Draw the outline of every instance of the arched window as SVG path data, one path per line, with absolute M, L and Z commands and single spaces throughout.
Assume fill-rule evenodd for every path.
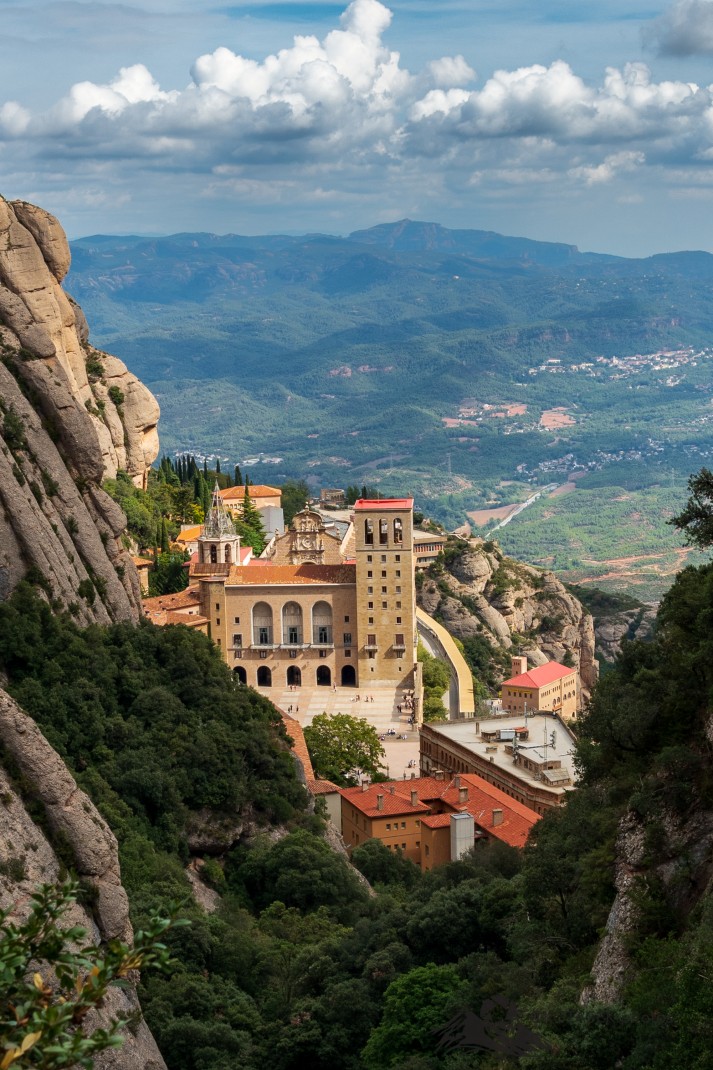
M 231 563 L 232 559 L 231 547 L 230 544 L 226 544 L 224 554 L 224 559 L 225 563 Z
M 270 667 L 264 666 L 260 666 L 257 671 L 257 685 L 260 687 L 270 687 L 272 683 Z
M 394 542 L 398 544 L 403 543 L 403 526 L 401 518 L 396 518 L 393 523 L 393 530 Z
M 282 612 L 282 642 L 286 645 L 299 645 L 303 643 L 302 609 L 297 602 L 287 602 L 284 606 Z
M 371 546 L 374 542 L 374 530 L 373 521 L 367 518 L 364 525 L 365 537 L 365 543 Z
M 301 670 L 296 666 L 289 666 L 287 670 L 287 686 L 301 686 Z
M 382 518 L 379 522 L 379 541 L 381 545 L 387 544 L 388 540 L 388 521 Z
M 341 672 L 341 682 L 342 686 L 356 686 L 356 673 L 354 665 L 343 665 Z
M 272 609 L 266 602 L 257 602 L 253 608 L 253 644 L 260 646 L 271 645 L 273 642 L 273 630 Z
M 317 669 L 316 676 L 316 681 L 318 686 L 331 686 L 331 672 L 328 666 L 324 665 L 320 665 Z
M 210 544 L 210 563 L 215 564 L 218 560 L 218 552 L 216 544 Z
M 247 682 L 247 678 L 246 669 L 242 666 L 236 666 L 233 670 L 234 677 L 238 680 L 239 683 L 245 685 Z
M 315 603 L 312 609 L 312 642 L 316 645 L 330 645 L 333 643 L 332 610 L 331 606 L 325 601 L 320 601 Z

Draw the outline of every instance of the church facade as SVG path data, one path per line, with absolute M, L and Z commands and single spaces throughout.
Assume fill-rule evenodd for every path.
M 352 533 L 340 541 L 326 532 L 322 517 L 308 508 L 295 516 L 291 530 L 278 538 L 271 557 L 236 566 L 240 551 L 222 518 L 223 504 L 215 501 L 199 544 L 199 560 L 191 568 L 191 583 L 197 587 L 201 616 L 208 621 L 208 630 L 230 668 L 243 683 L 260 688 L 295 686 L 387 686 L 404 689 L 413 687 L 416 656 L 416 612 L 413 552 L 413 498 L 356 501 Z

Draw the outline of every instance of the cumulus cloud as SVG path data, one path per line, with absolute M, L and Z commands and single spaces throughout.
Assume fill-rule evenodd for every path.
M 200 196 L 308 202 L 333 200 L 337 189 L 361 196 L 365 186 L 376 199 L 387 186 L 395 202 L 401 203 L 403 189 L 436 191 L 432 196 L 460 196 L 477 187 L 499 191 L 530 185 L 545 189 L 557 180 L 578 189 L 625 181 L 627 175 L 660 166 L 703 167 L 713 152 L 713 105 L 710 87 L 674 80 L 656 81 L 642 62 L 606 70 L 598 85 L 585 80 L 563 60 L 495 71 L 478 85 L 474 69 L 463 55 L 435 58 L 414 74 L 403 66 L 400 54 L 384 42 L 393 16 L 380 0 L 352 0 L 335 27 L 323 36 L 297 35 L 289 46 L 256 60 L 223 45 L 195 59 L 188 82 L 181 88 L 164 89 L 144 64 L 129 65 L 105 82 L 79 81 L 47 112 L 33 115 L 16 101 L 0 102 L 0 137 L 26 156 L 28 170 L 79 173 L 78 160 L 88 168 L 105 167 L 117 184 L 134 172 L 202 176 Z M 669 28 L 688 10 L 697 11 L 700 29 L 713 10 L 713 0 L 680 0 L 667 15 Z
M 713 55 L 713 0 L 678 0 L 659 18 L 644 30 L 644 39 L 647 44 L 655 48 L 660 56 L 674 56 Z

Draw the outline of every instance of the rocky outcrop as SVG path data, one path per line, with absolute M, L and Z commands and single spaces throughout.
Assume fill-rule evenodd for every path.
M 12 920 L 26 916 L 34 890 L 38 884 L 59 882 L 62 866 L 52 844 L 61 842 L 64 859 L 68 850 L 81 883 L 93 890 L 91 910 L 75 904 L 67 918 L 69 924 L 83 926 L 94 944 L 117 938 L 130 943 L 133 937 L 126 894 L 121 882 L 116 840 L 111 830 L 34 723 L 4 691 L 0 691 L 0 732 L 5 758 L 0 769 L 0 909 L 9 910 Z M 94 1061 L 97 1068 L 117 1070 L 165 1070 L 165 1065 L 146 1023 L 140 1017 L 126 1030 L 123 1048 L 105 1053 Z M 104 1026 L 121 1014 L 141 1014 L 135 988 L 129 986 L 110 990 L 100 1011 L 93 1012 L 87 1024 L 90 1030 Z M 40 806 L 45 818 L 41 829 L 30 816 L 27 802 Z M 9 764 L 22 786 L 21 794 L 5 769 Z
M 489 542 L 487 551 L 482 540 L 472 539 L 468 543 L 456 544 L 442 575 L 426 576 L 419 592 L 419 603 L 426 612 L 440 620 L 452 635 L 459 639 L 480 636 L 493 647 L 495 662 L 500 662 L 500 679 L 508 675 L 508 662 L 502 654 L 516 652 L 527 656 L 530 665 L 539 665 L 551 660 L 562 661 L 569 660 L 579 669 L 583 698 L 587 699 L 598 677 L 598 664 L 595 658 L 593 618 L 552 573 L 542 571 L 503 556 L 495 544 Z
M 595 635 L 597 655 L 603 661 L 612 664 L 616 661 L 621 651 L 622 639 L 646 639 L 650 637 L 656 617 L 657 605 L 647 605 L 637 609 L 632 609 L 605 615 L 595 618 Z
M 39 207 L 0 199 L 0 598 L 5 598 L 28 572 L 58 609 L 69 609 L 80 621 L 104 623 L 141 616 L 139 584 L 131 558 L 121 544 L 124 515 L 100 487 L 103 480 L 124 468 L 140 486 L 158 452 L 158 406 L 152 395 L 117 359 L 90 347 L 83 313 L 60 287 L 70 263 L 68 242 L 58 222 Z

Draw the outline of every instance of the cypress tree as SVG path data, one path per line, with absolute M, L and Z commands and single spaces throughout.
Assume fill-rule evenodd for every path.
M 242 476 L 240 466 L 236 464 L 234 472 L 234 478 L 235 486 L 242 486 Z

